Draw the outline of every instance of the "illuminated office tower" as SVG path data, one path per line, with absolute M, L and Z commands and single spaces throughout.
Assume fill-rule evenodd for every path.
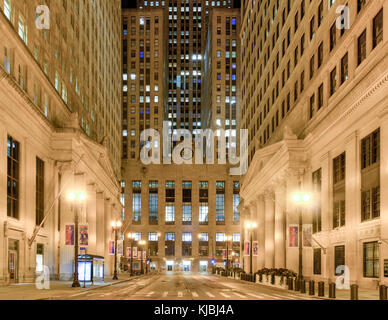
M 387 285 L 383 266 L 388 256 L 388 247 L 384 239 L 388 238 L 388 201 L 383 195 L 388 191 L 387 160 L 387 132 L 388 72 L 387 27 L 388 1 L 361 0 L 357 1 L 324 0 L 318 1 L 268 1 L 246 0 L 242 2 L 241 51 L 241 127 L 249 130 L 249 168 L 240 193 L 242 200 L 242 221 L 257 221 L 252 240 L 258 241 L 258 256 L 253 258 L 253 270 L 268 268 L 287 268 L 316 281 L 334 282 L 344 269 L 351 284 L 372 288 L 378 283 Z M 242 228 L 242 239 L 248 242 L 252 231 Z M 300 252 L 298 237 L 303 230 L 303 244 Z M 249 258 L 244 267 L 249 270 Z M 300 215 L 303 226 L 300 231 Z
M 1 0 L 0 5 L 0 108 L 2 115 L 0 126 L 0 191 L 0 222 L 2 226 L 0 233 L 0 284 L 33 281 L 47 266 L 52 279 L 71 279 L 73 272 L 74 247 L 66 244 L 66 232 L 74 223 L 74 215 L 68 195 L 70 191 L 82 191 L 86 198 L 79 210 L 79 222 L 88 226 L 88 244 L 86 252 L 100 259 L 96 266 L 96 276 L 102 278 L 102 262 L 105 258 L 105 275 L 111 272 L 114 263 L 108 253 L 108 242 L 112 237 L 110 219 L 118 219 L 121 210 L 120 203 L 121 123 L 121 24 L 121 1 L 39 1 Z

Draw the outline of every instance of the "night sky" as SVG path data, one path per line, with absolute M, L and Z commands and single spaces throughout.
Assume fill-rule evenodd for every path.
M 136 8 L 136 0 L 122 0 L 122 8 Z M 241 0 L 235 0 L 234 2 L 234 6 L 235 8 L 239 8 L 240 6 Z

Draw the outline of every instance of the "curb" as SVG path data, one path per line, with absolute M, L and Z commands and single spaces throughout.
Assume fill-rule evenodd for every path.
M 81 287 L 80 293 L 99 289 L 99 288 L 103 288 L 130 281 L 141 278 L 143 276 L 136 276 L 123 280 L 117 280 L 116 282 L 112 282 L 107 284 L 96 286 L 91 287 L 87 288 L 83 288 Z M 37 300 L 56 300 L 51 298 L 53 297 L 43 297 L 45 298 L 34 299 Z M 68 296 L 70 295 L 65 295 Z
M 299 291 L 290 290 L 286 289 L 283 289 L 275 287 L 266 286 L 259 283 L 246 281 L 239 279 L 228 278 L 228 279 L 236 281 L 241 281 L 239 282 L 255 285 L 257 285 L 264 288 L 270 288 L 276 291 L 283 292 L 291 292 L 301 294 Z M 337 299 L 332 299 L 327 297 L 323 297 L 306 295 L 306 297 L 309 297 L 321 300 L 339 300 Z M 215 274 L 214 275 L 221 278 L 223 276 Z

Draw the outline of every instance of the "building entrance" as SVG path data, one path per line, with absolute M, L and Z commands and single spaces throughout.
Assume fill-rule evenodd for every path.
M 17 283 L 18 281 L 18 241 L 16 240 L 9 240 L 8 260 L 8 264 L 9 282 L 12 283 Z
M 209 261 L 200 261 L 200 272 L 207 272 L 208 262 Z
M 183 269 L 186 273 L 187 272 L 191 271 L 191 261 L 185 260 L 183 262 Z

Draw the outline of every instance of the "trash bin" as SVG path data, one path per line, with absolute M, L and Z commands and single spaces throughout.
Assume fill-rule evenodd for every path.
M 315 282 L 312 280 L 310 280 L 309 283 L 309 295 L 315 295 Z
M 295 278 L 294 281 L 294 290 L 296 291 L 300 291 L 300 280 L 299 278 Z
M 357 284 L 353 284 L 352 286 L 351 284 L 351 300 L 358 300 L 358 286 Z
M 294 282 L 293 283 L 293 278 L 288 278 L 287 282 L 288 280 L 288 290 L 293 290 L 293 286 Z
M 387 300 L 387 286 L 383 285 L 380 285 L 379 288 L 380 300 Z
M 301 280 L 300 283 L 301 284 L 300 287 L 300 292 L 302 293 L 306 293 L 306 282 L 305 280 Z
M 334 283 L 330 283 L 329 286 L 329 298 L 334 299 L 336 298 L 336 284 Z
M 324 283 L 325 282 L 321 281 L 319 282 L 318 283 L 318 296 L 320 297 L 324 297 L 325 293 L 324 295 Z

